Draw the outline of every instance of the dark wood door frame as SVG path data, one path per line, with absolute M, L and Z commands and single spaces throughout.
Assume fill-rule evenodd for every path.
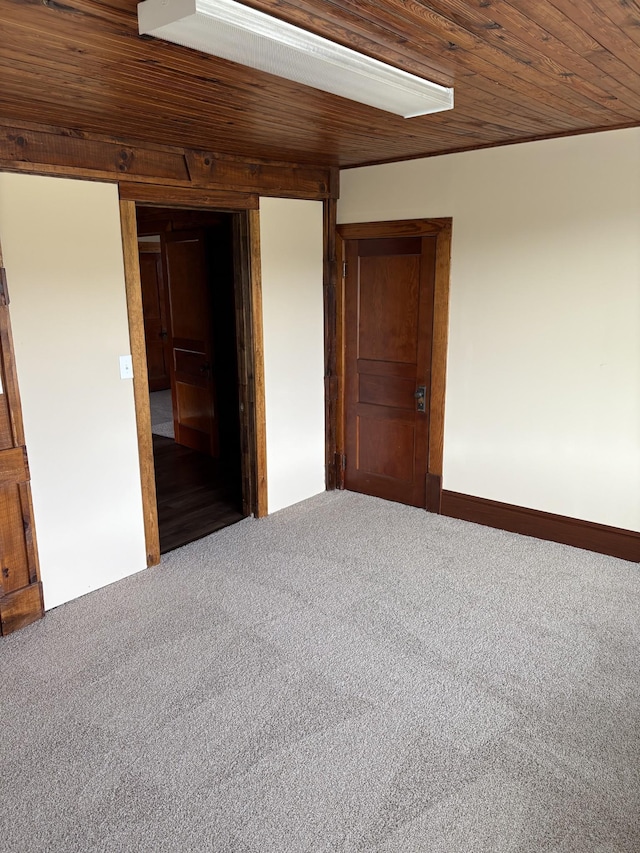
M 266 434 L 259 221 L 257 199 L 247 199 L 240 208 L 237 197 L 230 193 L 228 205 L 218 204 L 214 210 L 233 214 L 233 230 L 236 303 L 236 330 L 238 343 L 243 493 L 244 510 L 260 518 L 267 514 Z M 148 567 L 160 563 L 160 546 L 158 525 L 150 409 L 138 250 L 138 238 L 136 218 L 136 201 L 129 186 L 126 193 L 121 193 L 120 207 L 131 349 L 134 371 L 134 393 L 139 451 L 146 549 Z M 151 199 L 146 195 L 138 200 L 145 205 L 213 210 L 207 197 L 199 200 L 195 192 L 187 203 L 182 197 L 173 201 L 169 187 L 165 196 L 159 187 Z
M 329 298 L 325 295 L 325 325 L 327 344 L 327 427 L 326 434 L 328 469 L 327 474 L 327 488 L 344 488 L 345 420 L 344 395 L 345 391 L 344 336 L 345 320 L 344 278 L 342 273 L 345 240 L 407 236 L 436 235 L 436 261 L 431 360 L 431 381 L 428 405 L 430 427 L 429 431 L 426 494 L 426 509 L 439 514 L 441 506 L 447 345 L 448 337 L 449 291 L 452 218 L 434 219 L 404 220 L 340 225 L 336 227 L 335 264 L 340 272 L 333 302 L 330 285 L 324 289 L 329 292 Z
M 29 469 L 10 317 L 8 282 L 0 244 L 0 390 L 2 401 L 0 424 L 1 441 L 0 484 L 1 497 L 0 506 L 0 546 L 2 562 L 0 576 L 0 637 L 11 633 L 41 618 L 44 614 L 43 590 L 40 575 Z

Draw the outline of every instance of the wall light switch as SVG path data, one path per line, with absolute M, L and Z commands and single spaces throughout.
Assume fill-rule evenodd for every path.
M 120 355 L 120 375 L 122 379 L 133 379 L 133 372 L 132 357 L 129 353 L 129 355 Z

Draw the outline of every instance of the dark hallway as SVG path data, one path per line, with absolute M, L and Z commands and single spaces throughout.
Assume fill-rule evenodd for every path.
M 150 395 L 160 550 L 163 554 L 244 518 L 241 466 L 235 295 L 234 291 L 233 246 L 230 215 L 148 208 L 138 210 L 138 231 Z

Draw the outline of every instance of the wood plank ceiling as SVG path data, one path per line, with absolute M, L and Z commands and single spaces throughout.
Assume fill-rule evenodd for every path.
M 546 137 L 640 124 L 640 3 L 633 0 L 306 0 L 252 0 L 249 4 L 418 75 L 455 88 L 455 110 L 409 120 L 137 34 L 136 0 L 0 0 L 0 123 L 39 123 L 131 142 L 150 142 L 281 161 L 344 167 L 410 158 Z

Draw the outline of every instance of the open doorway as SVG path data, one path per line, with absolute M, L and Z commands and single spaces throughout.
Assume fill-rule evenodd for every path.
M 139 206 L 136 211 L 155 476 L 161 554 L 241 520 L 247 513 L 243 492 L 239 385 L 235 255 L 233 214 Z

